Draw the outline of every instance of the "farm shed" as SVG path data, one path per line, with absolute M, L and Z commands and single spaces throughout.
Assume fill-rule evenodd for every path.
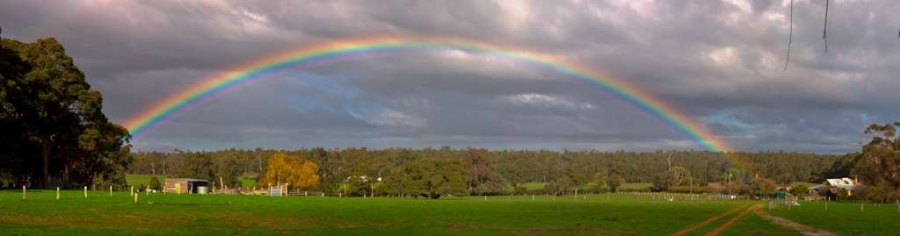
M 210 186 L 209 180 L 185 178 L 166 178 L 164 192 L 169 193 L 206 193 L 203 191 L 199 189 L 202 189 L 208 191 Z

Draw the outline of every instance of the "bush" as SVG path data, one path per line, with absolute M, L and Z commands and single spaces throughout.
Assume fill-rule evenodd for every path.
M 150 178 L 149 188 L 153 190 L 160 191 L 162 191 L 162 185 L 158 177 L 154 176 Z
M 750 184 L 749 192 L 751 196 L 762 197 L 772 197 L 775 195 L 777 188 L 777 184 L 772 180 L 765 178 L 755 178 Z
M 526 194 L 531 195 L 543 195 L 548 193 L 543 189 L 534 189 L 532 190 L 527 190 Z
M 726 187 L 724 184 L 717 182 L 710 182 L 712 183 L 708 183 L 706 189 L 711 193 L 727 193 L 726 191 Z
M 796 196 L 801 199 L 805 197 L 809 192 L 809 187 L 805 184 L 796 184 L 791 186 L 790 193 L 795 196 Z
M 513 192 L 514 192 L 515 195 L 524 195 L 528 193 L 528 189 L 522 186 L 518 186 L 516 187 L 515 187 Z

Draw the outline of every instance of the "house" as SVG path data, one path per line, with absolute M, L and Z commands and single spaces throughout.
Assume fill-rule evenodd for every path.
M 826 179 L 826 183 L 830 186 L 851 190 L 857 185 L 856 181 L 853 180 L 849 178 L 841 178 L 839 179 Z
M 846 190 L 848 196 L 852 196 L 852 192 L 858 184 L 856 180 L 844 177 L 845 178 L 828 179 L 822 184 L 811 187 L 810 191 L 815 193 L 825 191 L 826 197 L 828 199 L 836 199 L 838 191 L 842 189 Z
M 175 193 L 179 194 L 184 193 L 199 193 L 204 194 L 209 192 L 210 184 L 208 180 L 185 178 L 166 178 L 166 184 L 165 182 L 164 192 L 169 193 Z

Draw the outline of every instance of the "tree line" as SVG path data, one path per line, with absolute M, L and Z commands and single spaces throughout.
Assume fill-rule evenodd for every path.
M 279 168 L 271 163 L 282 155 L 313 164 L 318 183 L 304 186 L 304 190 L 339 192 L 352 195 L 389 195 L 435 197 L 445 194 L 466 195 L 484 195 L 507 194 L 521 188 L 523 183 L 538 182 L 547 184 L 541 191 L 548 193 L 574 193 L 580 191 L 615 191 L 625 183 L 635 182 L 652 183 L 653 191 L 678 191 L 682 187 L 697 186 L 698 192 L 712 183 L 726 187 L 729 183 L 749 186 L 754 179 L 763 178 L 782 184 L 797 182 L 820 182 L 830 175 L 839 174 L 833 166 L 846 156 L 790 152 L 739 152 L 726 154 L 704 151 L 608 152 L 587 150 L 581 151 L 525 150 L 490 150 L 475 148 L 456 149 L 444 147 L 423 149 L 393 148 L 386 149 L 348 148 L 339 149 L 309 148 L 296 150 L 240 149 L 196 152 L 179 150 L 172 152 L 140 152 L 134 154 L 134 160 L 128 171 L 137 174 L 165 175 L 171 177 L 200 177 L 213 180 L 222 179 L 231 186 L 238 186 L 240 175 L 263 180 L 271 168 Z M 201 163 L 203 176 L 199 176 L 195 163 Z

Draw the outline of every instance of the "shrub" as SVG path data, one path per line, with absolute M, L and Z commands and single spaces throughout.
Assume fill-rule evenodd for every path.
M 809 187 L 805 184 L 795 184 L 791 186 L 790 193 L 795 196 L 796 196 L 801 199 L 805 197 L 809 192 Z
M 162 190 L 162 185 L 158 177 L 154 176 L 150 178 L 149 188 L 153 190 L 160 191 Z
M 528 189 L 522 186 L 518 186 L 514 188 L 514 194 L 517 195 L 524 195 L 528 193 Z

